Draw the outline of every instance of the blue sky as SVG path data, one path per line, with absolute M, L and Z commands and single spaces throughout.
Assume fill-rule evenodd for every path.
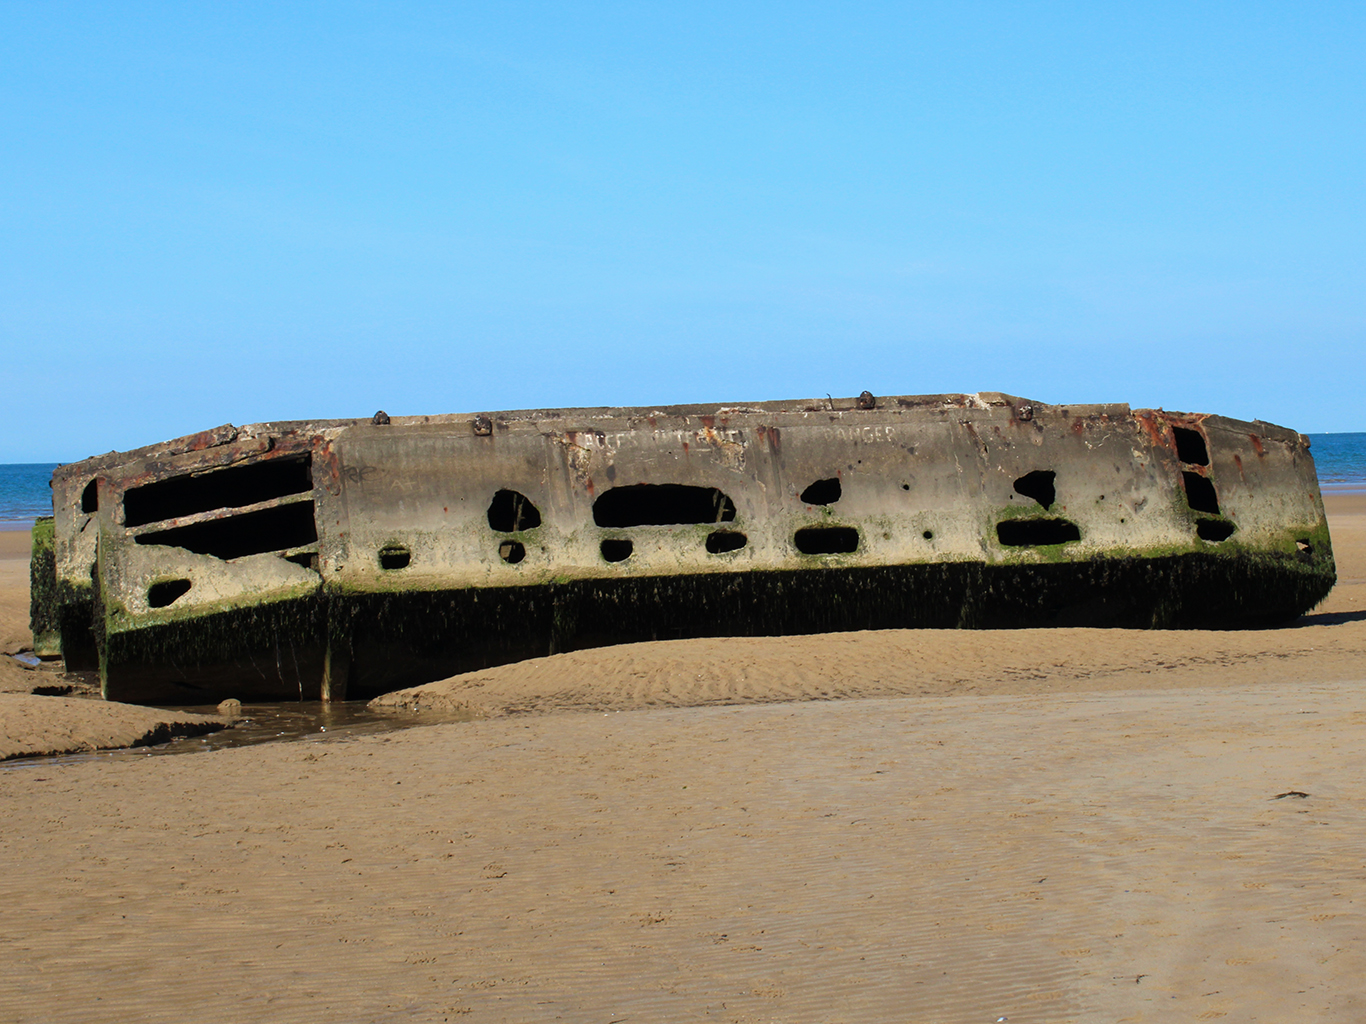
M 235 421 L 573 406 L 999 390 L 1052 402 L 1117 401 L 1272 420 L 1306 431 L 1366 430 L 1357 394 L 1366 368 L 1366 7 L 1328 4 L 413 4 L 47 4 L 0 5 L 0 339 L 6 383 L 0 462 L 67 461 Z

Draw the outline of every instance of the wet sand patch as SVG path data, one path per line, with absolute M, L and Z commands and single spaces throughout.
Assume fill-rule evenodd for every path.
M 1043 698 L 947 698 L 565 715 L 441 726 L 326 745 L 262 746 L 191 758 L 101 764 L 0 776 L 0 798 L 13 808 L 0 863 L 43 863 L 43 885 L 0 884 L 13 921 L 0 962 L 4 1008 L 14 1020 L 174 1020 L 184 1014 L 176 980 L 195 976 L 197 1014 L 242 1020 L 302 1019 L 671 1020 L 1171 1020 L 1234 1012 L 1246 1019 L 1355 1020 L 1366 964 L 1358 943 L 1366 763 L 1355 755 L 1366 699 L 1357 684 L 1278 689 L 1206 689 Z M 97 977 L 98 1005 L 78 995 Z
M 115 758 L 0 773 L 0 901 L 0 1020 L 57 1022 L 221 1020 L 459 1020 L 982 1021 L 1359 1020 L 1366 1016 L 1361 907 L 1366 904 L 1366 760 L 1360 756 L 1366 684 L 1348 673 L 1366 613 L 1366 506 L 1328 501 L 1342 582 L 1317 617 L 1285 631 L 1163 633 L 1144 687 L 1091 692 L 1046 689 L 1081 659 L 1121 658 L 1123 631 L 1075 631 L 1035 658 L 1012 633 L 953 634 L 974 641 L 941 667 L 973 690 L 889 699 L 808 700 L 802 703 L 527 715 L 319 743 L 261 745 L 184 758 Z M 909 672 L 924 653 L 896 635 L 858 634 L 838 642 Z M 748 686 L 792 686 L 777 655 L 755 661 Z M 1201 685 L 1199 671 L 1257 642 L 1265 655 L 1228 660 L 1218 686 Z M 612 650 L 601 650 L 600 696 L 620 688 Z M 1009 665 L 1038 692 L 990 691 L 1008 683 L 991 664 Z

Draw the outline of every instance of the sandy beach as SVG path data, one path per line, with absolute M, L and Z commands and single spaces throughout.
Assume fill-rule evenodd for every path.
M 911 631 L 649 644 L 568 654 L 460 677 L 391 697 L 389 703 L 466 710 L 482 719 L 364 737 L 247 747 L 176 757 L 99 756 L 78 762 L 0 766 L 0 899 L 0 1021 L 713 1021 L 758 1022 L 1358 1021 L 1366 1017 L 1366 954 L 1359 941 L 1366 902 L 1366 495 L 1327 496 L 1340 583 L 1321 609 L 1284 628 L 1227 632 L 1082 630 Z M 28 615 L 24 535 L 0 533 L 0 641 L 21 645 Z

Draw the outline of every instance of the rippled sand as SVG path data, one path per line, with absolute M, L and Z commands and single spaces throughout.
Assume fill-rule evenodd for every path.
M 851 677 L 827 700 L 609 712 L 564 709 L 336 742 L 242 748 L 199 755 L 0 770 L 0 1019 L 18 1021 L 445 1021 L 1161 1021 L 1165 1020 L 1358 1021 L 1366 1017 L 1366 953 L 1359 941 L 1366 890 L 1366 670 L 1357 658 L 1366 630 L 1363 502 L 1334 497 L 1332 524 L 1343 582 L 1313 626 L 1232 634 L 1064 631 L 1034 663 L 1019 634 L 944 634 L 973 641 L 925 695 L 863 698 Z M 687 667 L 763 688 L 765 661 L 724 645 Z M 916 656 L 902 634 L 857 634 L 858 654 L 904 668 Z M 791 693 L 792 670 L 773 656 L 767 666 L 775 696 L 820 697 L 807 687 Z M 598 699 L 621 683 L 612 651 L 598 651 Z M 1091 690 L 1076 665 L 1099 658 L 1123 664 Z M 1161 641 L 1171 663 L 1135 663 L 1135 638 Z

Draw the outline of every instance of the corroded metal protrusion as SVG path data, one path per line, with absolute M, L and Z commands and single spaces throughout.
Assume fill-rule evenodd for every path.
M 1314 606 L 1334 584 L 1334 560 L 1313 463 L 1301 435 L 1269 424 L 1116 405 L 1054 406 L 996 393 L 872 398 L 638 409 L 535 410 L 495 415 L 461 415 L 352 420 L 227 426 L 164 444 L 60 467 L 53 476 L 55 520 L 34 543 L 51 568 L 34 577 L 34 623 L 74 668 L 100 668 L 106 697 L 210 704 L 220 697 L 352 699 L 470 669 L 560 650 L 651 638 L 792 633 L 864 628 L 1051 625 L 1220 626 L 1285 620 Z
M 350 652 L 344 645 L 333 642 L 326 645 L 323 657 L 323 665 L 320 692 L 320 699 L 327 702 L 342 701 L 347 700 L 350 665 Z

